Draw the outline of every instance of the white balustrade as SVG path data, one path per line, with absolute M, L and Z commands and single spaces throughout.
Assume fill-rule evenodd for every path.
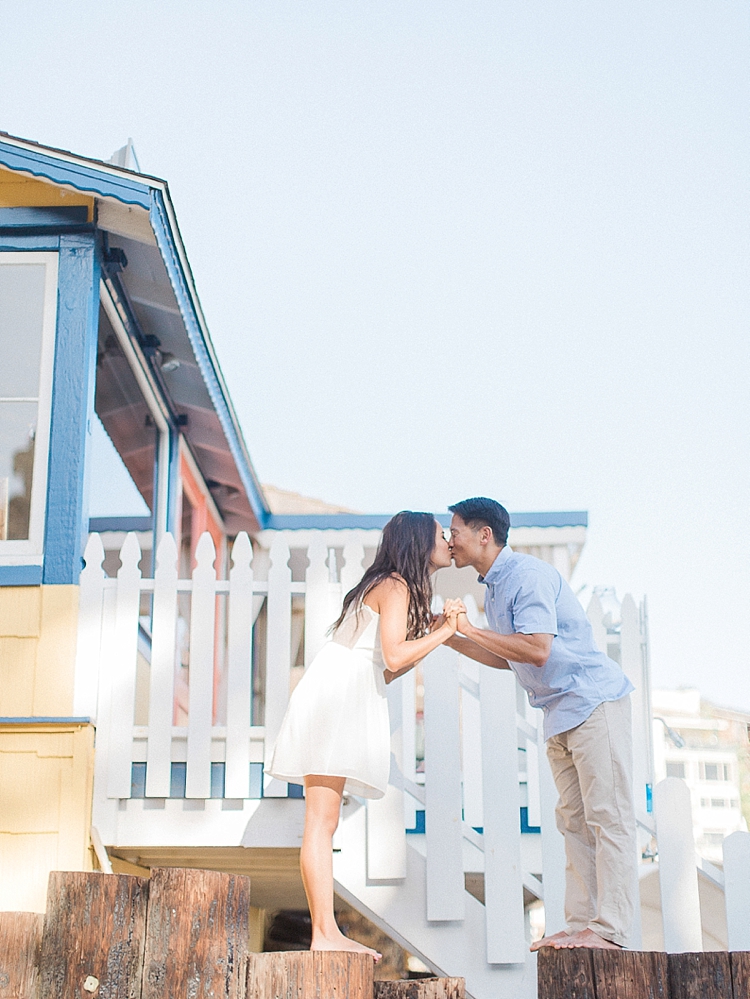
M 690 791 L 683 779 L 668 777 L 655 786 L 654 793 L 654 808 L 659 850 L 659 870 L 665 950 L 669 953 L 694 952 L 703 950 L 697 874 L 693 833 Z
M 425 817 L 427 852 L 426 894 L 428 921 L 463 920 L 465 911 L 464 890 L 460 737 L 458 656 L 451 650 L 443 645 L 424 659 L 425 773 Z
M 265 764 L 269 762 L 288 702 L 290 689 L 291 647 L 291 571 L 289 567 L 290 549 L 287 541 L 281 534 L 273 540 L 270 551 L 270 566 L 268 572 L 267 645 L 265 703 Z M 264 780 L 264 795 L 270 797 L 285 797 L 287 793 L 287 784 L 265 775 Z
M 117 804 L 130 798 L 134 762 L 145 767 L 145 797 L 165 800 L 173 793 L 174 763 L 187 762 L 185 797 L 202 800 L 212 797 L 211 764 L 224 763 L 224 798 L 249 799 L 251 765 L 268 759 L 288 703 L 290 689 L 292 598 L 304 597 L 305 663 L 320 649 L 343 595 L 360 580 L 365 553 L 361 532 L 308 531 L 303 540 L 308 563 L 304 581 L 293 581 L 290 563 L 291 532 L 265 532 L 255 556 L 247 533 L 236 537 L 229 579 L 216 579 L 214 545 L 208 533 L 200 539 L 192 578 L 179 579 L 177 546 L 169 534 L 159 543 L 154 579 L 142 578 L 139 566 L 141 554 L 135 534 L 126 537 L 116 580 L 104 576 L 102 541 L 93 534 L 87 546 L 80 592 L 80 626 L 75 683 L 75 712 L 97 719 L 95 793 L 112 805 L 104 822 L 116 822 Z M 487 962 L 519 965 L 525 958 L 523 884 L 542 894 L 538 879 L 522 869 L 519 781 L 526 784 L 528 825 L 541 828 L 543 887 L 547 934 L 564 927 L 564 845 L 555 823 L 556 792 L 544 750 L 541 713 L 529 712 L 516 698 L 516 682 L 511 673 L 488 669 L 442 646 L 424 661 L 425 786 L 421 788 L 416 768 L 416 670 L 388 685 L 393 757 L 390 786 L 384 799 L 368 802 L 363 850 L 369 882 L 409 886 L 409 842 L 425 854 L 424 911 L 427 922 L 462 921 L 465 914 L 464 843 L 475 872 L 484 872 Z M 701 948 L 689 807 L 682 782 L 666 782 L 656 792 L 662 889 L 668 950 Z M 619 644 L 623 664 L 638 688 L 648 682 L 644 623 L 631 599 L 622 602 L 622 621 L 613 625 L 595 596 L 587 612 L 600 645 Z M 746 929 L 750 922 L 750 834 L 737 834 L 726 841 L 728 923 L 733 944 L 750 947 Z M 187 728 L 175 727 L 176 676 L 180 666 L 178 635 L 189 629 L 189 664 Z M 143 619 L 139 641 L 148 661 L 145 671 L 148 726 L 135 726 L 139 623 L 143 597 L 153 596 L 150 616 Z M 265 662 L 253 662 L 254 626 L 265 600 Z M 644 742 L 635 762 L 640 785 L 650 778 L 650 752 Z M 287 784 L 265 778 L 264 797 L 287 797 Z M 263 727 L 252 727 L 254 695 L 263 701 Z M 426 836 L 407 837 L 424 806 Z M 265 689 L 254 693 L 253 674 L 265 668 Z M 646 711 L 647 697 L 635 697 L 636 717 Z M 215 697 L 226 689 L 226 722 Z M 187 600 L 190 605 L 189 622 L 179 616 Z M 525 749 L 525 772 L 519 773 L 520 748 Z M 471 617 L 479 622 L 479 612 L 469 599 Z
M 329 555 L 327 543 L 323 532 L 317 532 L 307 552 L 309 563 L 306 574 L 307 589 L 305 603 L 304 643 L 306 668 L 311 663 L 326 640 L 326 632 L 335 616 L 331 613 L 329 592 L 330 588 L 330 573 L 326 561 Z
M 549 762 L 546 754 L 543 727 L 544 719 L 541 711 L 537 717 L 538 734 L 537 743 L 539 748 L 538 755 L 542 863 L 544 886 L 545 935 L 551 935 L 566 928 L 565 911 L 565 849 L 563 835 L 557 830 L 556 817 L 556 807 L 558 796 Z
M 113 798 L 128 798 L 131 792 L 132 750 L 132 738 L 136 689 L 136 656 L 139 616 L 141 572 L 139 566 L 141 551 L 136 535 L 129 532 L 120 553 L 121 565 L 117 576 L 114 630 L 103 661 L 108 663 L 111 673 L 111 698 L 109 723 L 110 735 L 110 754 L 108 778 L 108 795 Z
M 726 913 L 727 919 L 727 950 L 732 951 L 750 951 L 750 832 L 738 831 L 726 837 L 723 842 L 723 853 Z
M 253 586 L 252 547 L 247 532 L 241 532 L 235 540 L 232 550 L 232 568 L 230 572 L 227 667 L 228 671 L 225 784 L 226 798 L 243 799 L 249 797 L 250 747 L 252 704 L 252 676 Z
M 149 700 L 146 793 L 149 797 L 168 797 L 170 793 L 172 726 L 174 710 L 174 684 L 176 657 L 177 602 L 178 579 L 177 548 L 172 534 L 165 534 L 158 547 L 154 580 L 153 618 Z
M 105 555 L 100 536 L 93 533 L 88 540 L 84 555 L 85 567 L 81 574 L 79 598 L 80 604 L 79 626 L 74 685 L 73 714 L 78 717 L 87 717 L 96 722 L 99 678 L 101 655 L 102 619 L 104 593 L 105 573 L 102 565 Z
M 216 599 L 215 547 L 210 534 L 206 533 L 201 536 L 196 549 L 196 566 L 193 574 L 190 631 L 189 697 L 187 751 L 186 797 L 204 799 L 211 797 L 211 737 L 213 708 Z
M 484 831 L 485 887 L 487 962 L 492 963 L 523 963 L 527 949 L 524 927 L 523 891 L 519 826 L 520 806 L 517 753 L 516 677 L 509 671 L 488 668 L 481 671 L 479 684 L 481 717 Z
M 404 716 L 402 690 L 403 677 L 393 681 L 387 688 L 391 735 L 391 778 L 384 797 L 367 801 L 367 876 L 370 881 L 390 881 L 405 879 L 407 870 L 406 841 L 404 822 L 403 766 L 404 762 L 404 728 L 410 719 Z M 411 729 L 415 728 L 411 717 Z

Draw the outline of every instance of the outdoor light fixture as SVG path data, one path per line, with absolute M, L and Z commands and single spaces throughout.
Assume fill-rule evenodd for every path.
M 663 724 L 667 736 L 676 748 L 684 748 L 686 744 L 684 739 L 676 731 L 670 727 L 662 717 L 655 716 L 655 720 L 659 721 Z
M 171 372 L 177 369 L 181 364 L 180 360 L 170 353 L 167 352 L 162 355 L 162 360 L 160 366 L 162 372 L 167 373 Z

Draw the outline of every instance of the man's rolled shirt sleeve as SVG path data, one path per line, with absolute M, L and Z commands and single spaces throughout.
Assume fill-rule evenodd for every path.
M 557 593 L 552 582 L 540 573 L 533 573 L 522 581 L 512 603 L 513 628 L 514 633 L 527 634 L 550 634 L 554 636 L 558 635 L 558 626 L 556 610 Z

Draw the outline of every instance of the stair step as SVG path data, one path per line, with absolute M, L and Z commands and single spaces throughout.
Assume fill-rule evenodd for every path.
M 634 999 L 684 999 L 689 996 L 704 999 L 729 999 L 746 994 L 750 968 L 750 954 L 743 952 L 715 952 L 670 954 L 655 952 L 573 949 L 559 949 L 544 947 L 538 952 L 538 999 L 618 999 L 624 995 Z
M 72 996 L 133 996 L 140 993 L 149 881 L 138 877 L 90 872 L 53 872 L 49 876 L 46 911 L 40 957 L 40 994 L 47 999 L 68 999 Z
M 374 981 L 373 999 L 465 999 L 465 979 L 458 977 L 441 978 L 436 977 L 403 981 Z
M 44 915 L 33 913 L 1 912 L 0 917 L 0 994 L 25 999 L 30 999 L 37 994 L 39 958 Z
M 364 953 L 305 951 L 284 951 L 249 954 L 246 999 L 334 999 L 373 999 L 373 958 Z

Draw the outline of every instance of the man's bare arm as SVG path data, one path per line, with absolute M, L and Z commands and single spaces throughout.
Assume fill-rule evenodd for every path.
M 465 614 L 460 614 L 458 621 L 458 631 L 473 643 L 502 659 L 522 663 L 526 663 L 543 668 L 549 657 L 554 636 L 550 634 L 521 634 L 501 635 L 493 631 L 476 628 L 469 621 Z M 456 646 L 452 643 L 459 638 L 455 635 L 451 640 L 451 648 Z
M 447 640 L 444 644 L 479 663 L 495 668 L 502 669 L 510 669 L 507 660 L 486 649 L 467 638 L 455 634 L 451 639 Z

